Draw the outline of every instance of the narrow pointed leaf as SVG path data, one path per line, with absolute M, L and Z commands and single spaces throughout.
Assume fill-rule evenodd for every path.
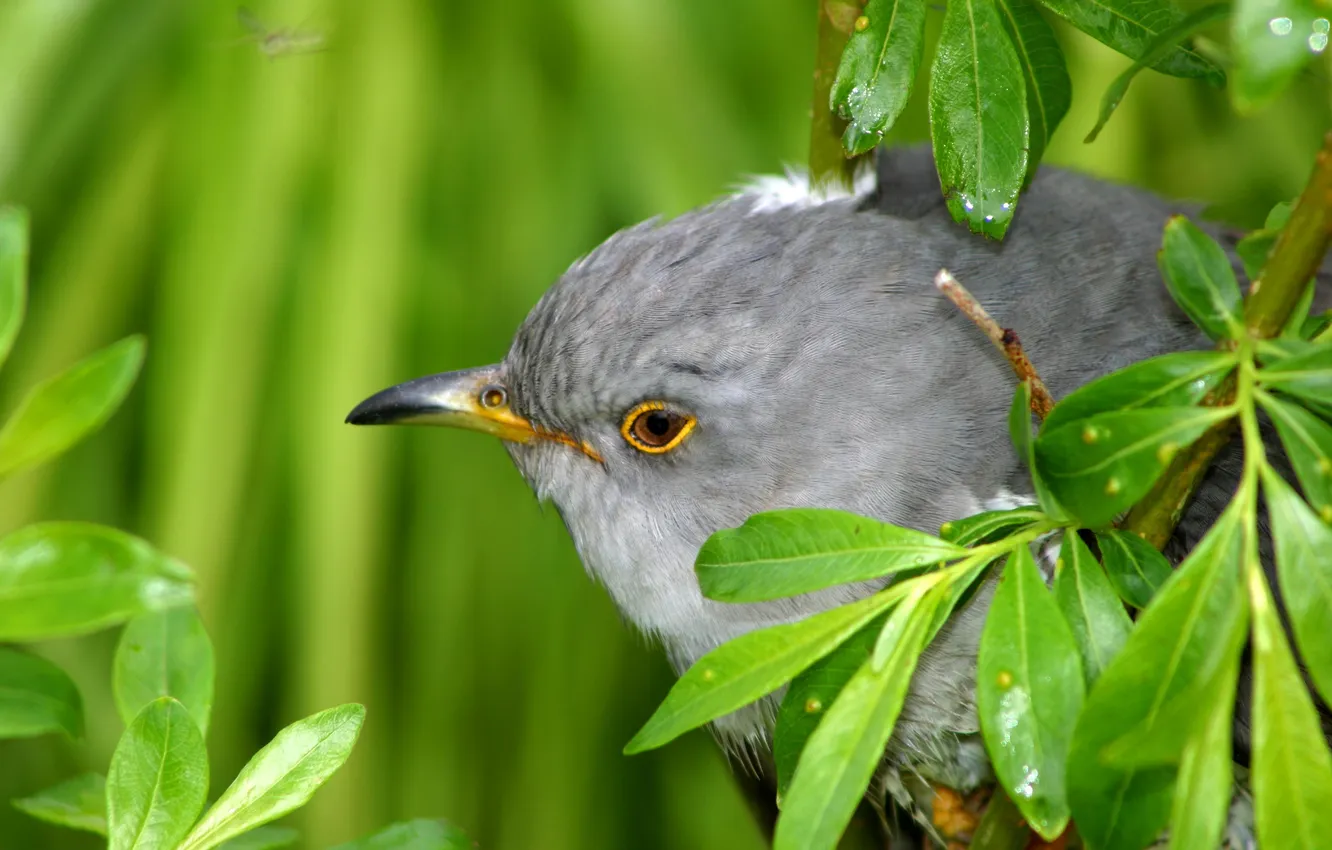
M 1032 0 L 997 0 L 997 7 L 1006 30 L 1013 44 L 1025 80 L 1027 105 L 1030 124 L 1028 161 L 1026 183 L 1030 184 L 1054 132 L 1067 112 L 1071 102 L 1071 84 L 1064 56 L 1052 29 Z
M 706 597 L 727 602 L 754 602 L 796 595 L 836 585 L 871 579 L 921 567 L 965 554 L 965 550 L 931 535 L 836 510 L 816 509 L 795 509 L 760 513 L 750 517 L 741 527 L 716 532 L 702 546 L 695 564 L 700 586 Z
M 851 677 L 868 661 L 888 616 L 883 614 L 877 616 L 839 646 L 792 679 L 780 705 L 773 738 L 773 753 L 778 775 L 778 797 L 785 797 L 800 756 L 810 736 Z
M 1041 836 L 1050 841 L 1063 832 L 1069 818 L 1064 779 L 1069 744 L 1084 694 L 1083 676 L 1076 642 L 1047 589 L 1027 546 L 1021 546 L 1010 556 L 988 612 L 979 645 L 976 698 L 981 731 L 1001 787 Z
M 277 850 L 293 845 L 298 839 L 300 834 L 297 830 L 286 827 L 264 826 L 246 832 L 220 845 L 221 850 Z
M 1035 523 L 1046 519 L 1044 513 L 1037 507 L 1020 507 L 1006 510 L 987 511 L 958 520 L 945 522 L 940 529 L 940 538 L 964 547 L 993 541 L 1014 533 Z
M 83 714 L 81 697 L 75 684 L 63 670 L 44 658 L 9 648 L 0 648 L 0 738 L 25 738 L 61 731 L 73 739 L 83 735 Z
M 177 850 L 207 850 L 258 826 L 278 818 L 304 805 L 346 760 L 351 752 L 364 720 L 365 708 L 358 704 L 346 704 L 317 713 L 284 728 L 244 766 L 236 778 L 211 807 Z
M 1174 216 L 1167 223 L 1158 262 L 1171 296 L 1192 321 L 1213 339 L 1237 338 L 1243 331 L 1241 317 L 1241 296 L 1238 282 L 1226 253 L 1211 237 L 1183 216 Z
M 213 700 L 214 670 L 213 648 L 197 611 L 191 605 L 142 614 L 129 623 L 122 634 L 116 650 L 113 681 L 116 702 L 122 718 L 128 724 L 147 703 L 163 696 L 173 696 L 191 712 L 202 734 L 206 735 Z
M 1210 689 L 1206 700 L 1193 706 L 1200 719 L 1196 733 L 1188 738 L 1180 762 L 1170 822 L 1170 850 L 1214 850 L 1220 846 L 1229 811 L 1233 788 L 1231 734 L 1238 666 L 1238 658 L 1219 675 L 1217 684 Z
M 949 585 L 940 584 L 913 608 L 898 607 L 888 619 L 902 618 L 907 624 L 888 664 L 879 672 L 864 664 L 848 683 L 811 736 L 800 759 L 776 827 L 774 850 L 830 850 L 835 847 L 883 756 L 883 752 L 902 707 L 936 607 Z
M 1193 442 L 1212 425 L 1231 415 L 1223 410 L 1203 408 L 1154 408 L 1100 414 L 1082 421 L 1076 421 L 1038 436 L 1035 448 L 1037 467 L 1062 507 L 1087 527 L 1106 525 L 1144 496 L 1167 466 L 1175 452 Z
M 842 143 L 848 155 L 859 155 L 870 151 L 891 127 L 904 108 L 910 95 L 923 53 L 926 0 L 869 0 L 864 9 L 862 19 L 867 22 L 866 28 L 853 31 L 848 39 L 831 92 L 831 109 L 849 122 Z
M 1263 392 L 1258 398 L 1275 425 L 1282 444 L 1298 479 L 1305 497 L 1325 522 L 1332 522 L 1332 426 L 1300 406 L 1280 400 Z
M 1097 533 L 1096 538 L 1101 551 L 1106 573 L 1112 586 L 1123 600 L 1140 609 L 1146 607 L 1159 588 L 1171 576 L 1172 570 L 1167 558 L 1142 538 L 1130 532 L 1113 529 Z
M 1326 405 L 1332 398 L 1332 345 L 1323 344 L 1304 348 L 1306 353 L 1281 359 L 1260 371 L 1260 378 L 1264 386 L 1293 395 L 1305 400 Z
M 1313 681 L 1325 700 L 1332 702 L 1332 604 L 1332 528 L 1322 521 L 1271 468 L 1265 470 L 1263 480 L 1274 544 L 1279 583 L 1299 652 Z
M 13 805 L 21 811 L 37 819 L 60 826 L 106 835 L 107 830 L 106 809 L 106 779 L 100 774 L 88 773 L 63 782 L 25 798 L 14 800 Z
M 1138 73 L 1162 61 L 1177 49 L 1183 41 L 1214 21 L 1226 16 L 1230 12 L 1229 2 L 1214 4 L 1194 11 L 1160 34 L 1150 43 L 1145 54 L 1112 82 L 1103 95 L 1097 123 L 1085 138 L 1084 143 L 1090 144 L 1094 141 L 1124 97 L 1131 83 Z
M 1044 6 L 1080 30 L 1134 60 L 1143 59 L 1163 33 L 1175 26 L 1183 19 L 1184 13 L 1169 0 L 1040 0 Z M 1170 51 L 1162 58 L 1151 65 L 1154 70 L 1174 76 L 1201 78 L 1220 87 L 1225 81 L 1224 73 L 1215 64 L 1188 45 L 1181 45 Z
M 876 673 L 885 667 L 902 638 L 909 620 L 909 613 L 917 607 L 926 594 L 937 587 L 941 581 L 947 581 L 947 576 L 937 573 L 932 573 L 909 580 L 901 589 L 904 593 L 902 601 L 898 603 L 899 615 L 889 617 L 876 640 L 871 656 L 871 667 Z M 940 607 L 935 603 L 936 610 Z
M 1167 407 L 1185 407 L 1198 404 L 1236 365 L 1236 356 L 1230 352 L 1212 350 L 1174 353 L 1143 360 L 1084 385 L 1058 402 L 1043 423 L 1041 433 L 1048 433 L 1075 421 L 1110 412 Z
M 1320 9 L 1314 0 L 1237 0 L 1232 21 L 1231 39 L 1235 64 L 1231 85 L 1231 96 L 1236 109 L 1242 112 L 1251 112 L 1271 102 L 1293 79 L 1297 73 L 1315 58 L 1323 54 L 1328 44 L 1328 9 Z
M 1254 684 L 1252 718 L 1253 751 L 1252 776 L 1256 827 L 1260 846 L 1297 850 L 1322 850 L 1332 832 L 1332 760 L 1320 726 L 1318 716 L 1290 651 L 1281 622 L 1260 571 L 1256 567 L 1249 572 L 1253 611 L 1253 650 Z
M 0 366 L 5 362 L 23 321 L 26 304 L 26 281 L 27 275 L 29 222 L 27 212 L 20 208 L 5 206 L 0 208 Z
M 1062 510 L 1037 470 L 1034 458 L 1034 442 L 1032 433 L 1030 405 L 1031 401 L 1031 390 L 1030 381 L 1023 381 L 1018 385 L 1010 411 L 1009 420 L 1010 438 L 1019 457 L 1027 468 L 1038 503 L 1044 513 L 1053 520 L 1065 520 Z
M 392 825 L 373 834 L 348 843 L 339 845 L 331 850 L 471 850 L 477 845 L 459 829 L 443 821 L 419 819 Z
M 1090 687 L 1123 646 L 1132 627 L 1132 621 L 1101 567 L 1076 531 L 1065 531 L 1053 588 L 1056 602 L 1069 625 L 1080 651 L 1086 683 Z
M 1235 248 L 1236 253 L 1240 258 L 1249 281 L 1257 280 L 1275 244 L 1279 231 L 1261 229 L 1250 233 L 1236 243 Z
M 1074 820 L 1088 845 L 1103 850 L 1139 850 L 1151 842 L 1166 824 L 1172 807 L 1176 767 L 1122 768 L 1103 763 L 1101 755 L 1106 746 L 1141 726 L 1150 732 L 1164 706 L 1175 697 L 1210 681 L 1231 658 L 1242 637 L 1247 607 L 1240 574 L 1241 533 L 1238 508 L 1228 509 L 1165 585 L 1139 619 L 1124 646 L 1092 688 L 1075 730 L 1068 765 L 1068 792 Z
M 1304 327 L 1308 321 L 1316 289 L 1316 280 L 1310 280 L 1305 286 L 1299 299 L 1292 310 L 1281 330 L 1279 336 L 1288 339 L 1302 339 Z
M 1013 44 L 1005 31 L 995 0 L 957 0 L 946 8 L 932 70 L 929 94 L 929 115 L 934 154 L 948 209 L 955 220 L 966 223 L 971 230 L 1001 240 L 1010 224 L 1028 166 L 1029 123 L 1025 80 Z
M 44 462 L 61 453 L 103 424 L 118 407 L 133 384 L 143 361 L 144 341 L 138 336 L 122 340 L 85 359 L 60 375 L 34 387 L 0 430 L 0 478 Z
M 655 713 L 623 749 L 628 755 L 660 747 L 680 735 L 767 695 L 848 639 L 874 617 L 897 602 L 903 594 L 892 588 L 864 600 L 830 610 L 798 622 L 749 632 L 706 654 L 679 678 Z
M 0 640 L 34 640 L 86 633 L 121 622 L 140 613 L 192 602 L 191 572 L 182 564 L 157 552 L 146 542 L 111 528 L 83 523 L 45 523 L 28 526 L 0 539 Z
M 208 761 L 202 736 L 189 712 L 177 701 L 168 697 L 149 703 L 126 729 L 113 754 L 107 780 L 107 810 L 109 850 L 171 850 L 184 837 L 202 809 L 208 789 Z

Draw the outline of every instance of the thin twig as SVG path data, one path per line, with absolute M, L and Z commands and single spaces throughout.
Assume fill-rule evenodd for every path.
M 1025 352 L 1015 331 L 1003 328 L 994 320 L 977 300 L 945 269 L 941 269 L 935 279 L 935 286 L 974 323 L 1006 357 L 1020 381 L 1029 381 L 1031 388 L 1031 410 L 1043 421 L 1054 405 L 1054 400 Z

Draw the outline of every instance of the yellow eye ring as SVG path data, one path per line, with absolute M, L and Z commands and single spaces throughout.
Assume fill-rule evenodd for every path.
M 637 450 L 651 454 L 661 454 L 671 451 L 683 442 L 696 425 L 696 420 L 693 416 L 671 409 L 662 401 L 646 401 L 635 406 L 624 415 L 620 431 L 623 438 Z

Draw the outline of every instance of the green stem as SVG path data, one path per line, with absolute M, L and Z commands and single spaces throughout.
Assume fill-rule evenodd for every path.
M 816 0 L 818 7 L 818 24 L 809 160 L 811 186 L 840 184 L 848 190 L 852 190 L 855 170 L 861 157 L 847 159 L 840 138 L 845 129 L 845 122 L 833 114 L 830 105 L 831 92 L 843 51 L 855 20 L 864 4 L 862 0 Z

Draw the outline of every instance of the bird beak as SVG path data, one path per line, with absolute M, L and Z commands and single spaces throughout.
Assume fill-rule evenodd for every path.
M 539 439 L 556 441 L 576 448 L 601 463 L 601 458 L 589 445 L 566 434 L 537 427 L 509 407 L 509 392 L 497 365 L 421 377 L 386 389 L 359 403 L 346 418 L 347 423 L 355 425 L 410 424 L 445 426 L 483 432 L 511 442 L 526 443 Z

